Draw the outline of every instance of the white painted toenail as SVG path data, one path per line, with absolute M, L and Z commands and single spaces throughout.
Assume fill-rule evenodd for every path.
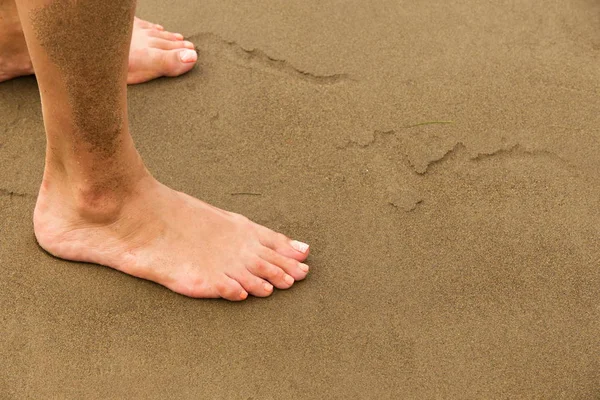
M 291 242 L 291 246 L 296 250 L 302 253 L 307 253 L 305 252 L 309 249 L 309 245 L 305 243 L 294 240 Z
M 293 277 L 292 277 L 288 275 L 286 275 L 286 277 L 284 279 L 285 282 L 290 285 L 294 283 L 294 281 Z
M 308 272 L 309 270 L 309 266 L 305 264 L 301 263 L 300 262 L 299 267 L 303 272 Z
M 195 51 L 193 50 L 184 50 L 180 52 L 180 58 L 182 62 L 192 62 L 196 61 L 197 57 L 197 55 Z

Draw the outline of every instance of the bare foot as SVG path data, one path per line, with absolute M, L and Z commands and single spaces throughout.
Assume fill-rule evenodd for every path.
M 183 40 L 182 34 L 165 31 L 163 27 L 135 17 L 129 56 L 128 84 L 142 83 L 163 76 L 172 77 L 182 75 L 193 68 L 197 60 L 197 55 L 191 42 Z M 34 74 L 34 70 L 29 55 L 19 20 L 12 13 L 7 11 L 8 15 L 0 15 L 0 30 L 3 34 L 0 38 L 0 82 L 17 77 Z
M 35 234 L 40 245 L 52 255 L 65 259 L 99 264 L 111 267 L 131 275 L 156 282 L 178 293 L 195 298 L 223 298 L 234 301 L 245 300 L 249 294 L 261 297 L 269 296 L 273 291 L 273 286 L 280 289 L 290 288 L 294 282 L 305 278 L 309 267 L 302 263 L 308 255 L 308 245 L 291 240 L 240 215 L 225 211 L 162 185 L 149 175 L 144 175 L 124 201 L 114 202 L 111 196 L 93 196 L 93 201 L 76 201 L 72 195 L 72 189 L 58 181 L 50 182 L 46 177 L 41 187 L 34 215 Z
M 129 55 L 129 63 L 127 84 L 133 84 L 142 83 L 163 76 L 173 77 L 181 75 L 191 70 L 197 61 L 197 54 L 192 43 L 184 40 L 182 34 L 165 31 L 162 27 L 135 17 L 131 45 Z

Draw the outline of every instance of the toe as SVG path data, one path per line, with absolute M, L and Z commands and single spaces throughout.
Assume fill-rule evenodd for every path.
M 190 49 L 178 50 L 168 50 L 168 51 L 153 49 L 157 52 L 160 52 L 160 56 L 162 64 L 163 75 L 172 77 L 181 75 L 187 72 L 193 68 L 197 59 L 197 55 L 195 51 Z
M 137 17 L 134 17 L 134 25 L 141 26 L 139 27 L 146 28 L 151 26 L 152 24 L 147 21 L 144 20 Z
M 256 276 L 263 278 L 279 289 L 288 289 L 293 285 L 295 281 L 293 277 L 289 275 L 282 269 L 259 257 L 255 262 L 248 267 L 249 272 Z
M 163 76 L 173 77 L 181 75 L 191 70 L 194 66 L 197 59 L 197 55 L 195 51 L 190 49 L 184 49 L 164 50 L 159 48 L 147 47 L 140 51 L 130 53 L 128 74 L 127 81 L 128 84 L 136 84 L 144 82 Z
M 153 30 L 148 32 L 148 35 L 152 37 L 159 38 L 167 40 L 176 41 L 182 41 L 184 37 L 183 36 L 182 34 L 178 33 L 174 33 L 166 31 L 157 30 Z
M 273 285 L 253 274 L 249 270 L 245 269 L 240 269 L 242 270 L 227 274 L 230 278 L 234 279 L 241 284 L 242 287 L 250 294 L 257 297 L 266 297 L 270 296 L 273 292 Z
M 296 280 L 303 280 L 306 276 L 310 268 L 305 264 L 299 262 L 295 259 L 285 256 L 267 247 L 263 247 L 261 250 L 260 256 L 266 261 L 280 268 L 287 274 L 291 276 Z
M 233 301 L 239 301 L 247 299 L 248 294 L 238 281 L 227 276 L 223 275 L 221 279 L 215 283 L 215 289 L 219 296 L 228 300 Z
M 153 38 L 150 43 L 150 47 L 158 49 L 164 50 L 185 49 L 183 48 L 193 49 L 194 45 L 188 41 L 177 41 L 167 40 L 160 38 Z
M 134 20 L 134 25 L 144 29 L 154 29 L 152 28 L 161 29 L 165 29 L 161 26 L 142 19 L 135 17 Z
M 259 237 L 262 244 L 274 250 L 280 254 L 287 257 L 292 258 L 300 262 L 306 260 L 310 252 L 309 245 L 295 240 L 290 239 L 284 235 L 273 231 L 263 226 L 257 224 Z

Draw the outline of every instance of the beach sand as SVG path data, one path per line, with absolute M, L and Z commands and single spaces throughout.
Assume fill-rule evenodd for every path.
M 310 276 L 287 291 L 277 291 L 269 298 L 236 303 L 190 299 L 105 267 L 55 259 L 36 246 L 31 218 L 44 161 L 45 141 L 36 82 L 32 76 L 0 84 L 0 360 L 1 398 L 288 399 L 405 399 L 532 398 L 600 399 L 600 99 L 600 3 L 596 0 L 432 0 L 410 1 L 319 0 L 177 1 L 141 0 L 137 15 L 193 39 L 201 53 L 198 67 L 186 76 L 129 87 L 130 123 L 135 140 L 150 170 L 164 183 L 311 244 Z

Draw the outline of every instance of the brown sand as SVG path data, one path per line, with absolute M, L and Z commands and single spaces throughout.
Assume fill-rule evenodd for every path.
M 600 180 L 600 99 L 600 3 L 596 0 L 424 0 L 420 1 L 248 0 L 158 1 L 141 1 L 138 14 L 191 37 L 201 50 L 199 68 L 179 79 L 164 79 L 130 89 L 131 124 L 136 141 L 151 170 L 165 183 L 312 244 L 311 276 L 291 290 L 238 304 L 189 299 L 107 268 L 56 260 L 36 247 L 30 220 L 43 165 L 44 139 L 37 87 L 33 77 L 0 84 L 0 255 L 1 273 L 0 390 L 4 398 L 174 398 L 197 399 L 533 398 L 600 399 Z M 453 120 L 453 124 L 418 124 Z

